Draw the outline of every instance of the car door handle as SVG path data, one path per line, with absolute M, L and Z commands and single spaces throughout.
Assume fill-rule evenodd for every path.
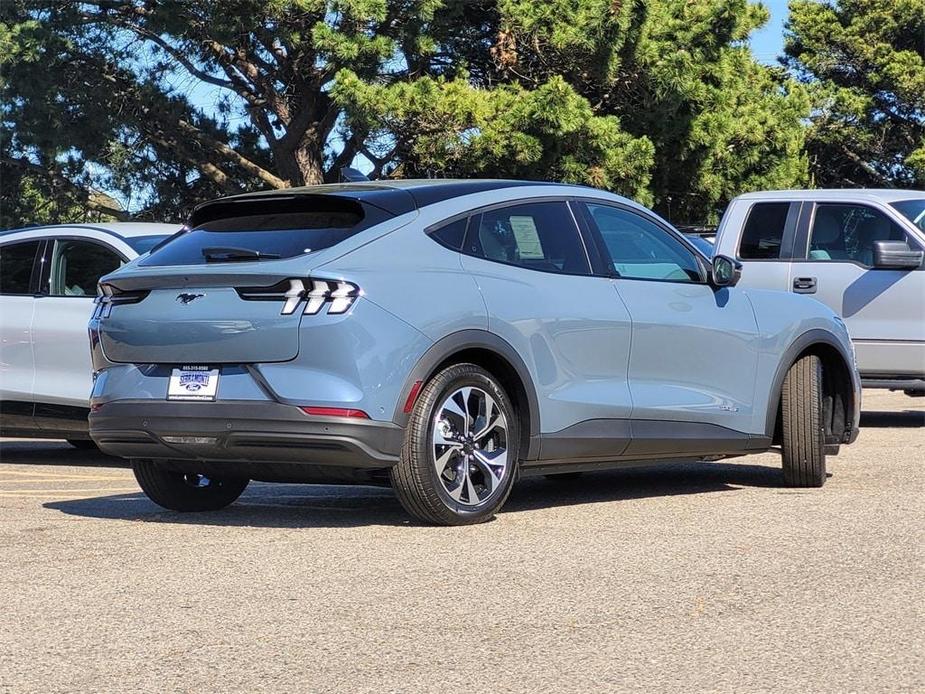
M 810 294 L 815 293 L 817 288 L 817 281 L 815 277 L 798 277 L 793 280 L 793 290 L 795 293 Z

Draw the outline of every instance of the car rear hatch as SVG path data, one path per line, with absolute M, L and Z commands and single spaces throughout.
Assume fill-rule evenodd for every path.
M 329 313 L 334 306 L 332 296 L 349 295 L 356 290 L 352 285 L 310 277 L 311 268 L 347 250 L 358 232 L 375 227 L 386 233 L 397 226 L 389 223 L 405 210 L 390 210 L 347 196 L 298 194 L 281 196 L 260 196 L 226 199 L 198 207 L 191 222 L 192 229 L 181 232 L 132 265 L 100 280 L 103 294 L 99 299 L 93 323 L 105 355 L 112 362 L 189 364 L 254 363 L 289 361 L 299 354 L 299 325 L 304 316 L 323 305 Z

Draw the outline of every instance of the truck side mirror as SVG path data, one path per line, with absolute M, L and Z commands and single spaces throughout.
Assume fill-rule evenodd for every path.
M 741 277 L 742 269 L 742 264 L 733 259 L 723 255 L 717 255 L 713 257 L 711 273 L 711 283 L 716 287 L 728 287 L 735 286 Z
M 921 267 L 925 253 L 921 250 L 913 250 L 906 241 L 884 240 L 878 240 L 873 243 L 873 267 L 879 269 L 913 269 Z

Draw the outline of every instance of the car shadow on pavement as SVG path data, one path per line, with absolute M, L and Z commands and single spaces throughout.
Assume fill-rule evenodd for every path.
M 904 410 L 902 411 L 862 411 L 860 421 L 861 428 L 867 427 L 880 428 L 912 428 L 925 427 L 925 410 Z
M 549 478 L 527 479 L 516 485 L 502 512 L 533 510 L 548 507 L 660 497 L 734 491 L 744 488 L 783 488 L 783 480 L 780 467 L 745 464 L 714 463 L 693 463 L 663 464 L 584 474 L 576 479 Z
M 47 502 L 43 506 L 70 515 L 100 519 L 219 526 L 293 528 L 328 527 L 352 527 L 373 525 L 420 526 L 405 513 L 390 489 L 381 487 L 252 483 L 236 503 L 222 511 L 190 514 L 165 511 L 140 494 L 122 494 Z M 589 503 L 613 502 L 641 498 L 734 491 L 746 487 L 776 488 L 783 486 L 779 467 L 715 463 L 687 463 L 589 473 L 572 480 L 537 478 L 524 479 L 517 484 L 501 513 L 530 511 Z
M 95 449 L 87 450 L 76 449 L 64 441 L 52 440 L 3 440 L 0 444 L 0 463 L 7 464 L 65 466 L 126 468 L 130 466 L 127 460 L 107 455 Z

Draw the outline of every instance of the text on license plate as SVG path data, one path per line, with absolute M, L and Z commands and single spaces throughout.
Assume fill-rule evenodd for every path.
M 219 377 L 219 369 L 202 366 L 185 365 L 182 367 L 173 369 L 169 380 L 167 398 L 173 400 L 214 400 L 216 395 Z

